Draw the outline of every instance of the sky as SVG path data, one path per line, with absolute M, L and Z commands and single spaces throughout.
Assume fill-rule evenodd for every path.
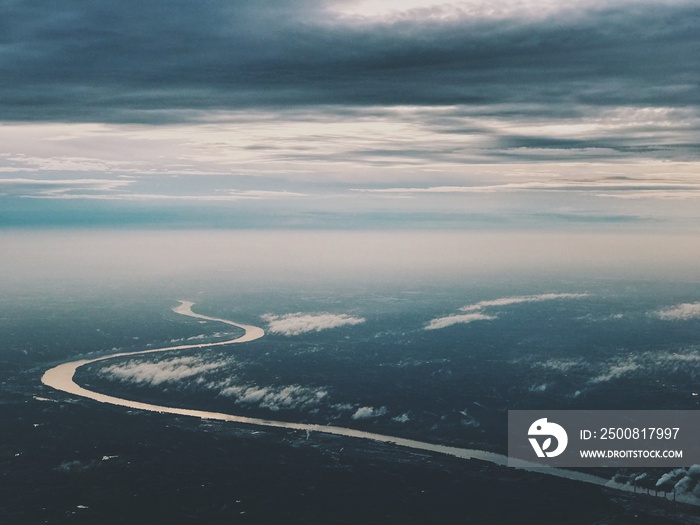
M 564 230 L 696 231 L 700 216 L 700 6 L 696 1 L 584 0 L 565 2 L 550 0 L 455 1 L 407 0 L 265 0 L 81 1 L 0 0 L 0 228 L 119 228 Z

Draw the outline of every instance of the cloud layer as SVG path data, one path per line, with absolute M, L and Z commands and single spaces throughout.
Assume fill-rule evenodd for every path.
M 646 224 L 662 219 L 675 228 L 680 224 L 696 225 L 700 155 L 700 58 L 697 34 L 700 5 L 690 0 L 585 0 L 567 3 L 550 0 L 416 0 L 184 1 L 161 2 L 65 0 L 49 7 L 32 1 L 0 0 L 0 144 L 0 172 L 14 180 L 0 186 L 1 224 L 59 226 L 132 223 L 161 226 L 254 228 L 501 227 L 545 226 L 578 223 Z
M 267 314 L 262 317 L 268 323 L 268 332 L 282 334 L 288 336 L 311 332 L 316 332 L 337 327 L 360 324 L 365 322 L 364 318 L 355 317 L 347 314 L 333 314 L 331 313 L 307 314 L 299 312 L 280 315 Z
M 139 384 L 155 386 L 170 382 L 176 382 L 188 378 L 195 377 L 231 364 L 229 360 L 209 361 L 201 357 L 189 356 L 164 359 L 160 361 L 152 362 L 133 359 L 126 362 L 107 366 L 101 369 L 100 373 L 117 380 Z
M 432 330 L 444 328 L 456 324 L 463 324 L 477 321 L 492 320 L 497 319 L 496 315 L 482 313 L 483 309 L 489 308 L 510 306 L 516 304 L 547 301 L 561 299 L 575 299 L 587 297 L 587 294 L 573 293 L 548 293 L 544 294 L 508 297 L 491 300 L 480 301 L 480 302 L 459 308 L 465 314 L 458 314 L 432 319 L 425 327 L 426 330 Z
M 0 28 L 7 44 L 0 62 L 4 74 L 0 90 L 0 113 L 14 119 L 150 120 L 191 118 L 191 110 L 290 105 L 454 105 L 557 104 L 549 110 L 564 113 L 579 105 L 692 105 L 698 102 L 696 37 L 697 4 L 692 2 L 582 2 L 569 9 L 553 8 L 551 2 L 528 2 L 525 10 L 513 4 L 494 17 L 473 2 L 448 2 L 398 14 L 378 18 L 365 8 L 366 16 L 342 14 L 347 2 L 320 0 L 296 2 L 242 0 L 230 4 L 214 1 L 157 3 L 66 0 L 50 9 L 4 0 Z M 512 145 L 526 147 L 549 146 L 513 135 Z
M 605 384 L 638 377 L 662 377 L 679 373 L 686 374 L 695 379 L 700 373 L 700 352 L 696 349 L 689 348 L 676 351 L 650 351 L 620 355 L 590 361 L 583 358 L 554 358 L 530 363 L 533 368 L 544 370 L 553 382 L 547 383 L 547 389 L 557 381 L 556 376 L 567 377 L 578 377 L 581 381 L 579 387 L 583 390 Z M 554 373 L 556 378 L 551 378 L 550 373 Z
M 379 408 L 376 408 L 368 406 L 363 406 L 358 408 L 351 417 L 354 420 L 358 420 L 373 419 L 387 414 L 388 412 L 387 408 L 383 406 Z
M 656 314 L 660 319 L 674 321 L 694 319 L 700 319 L 700 302 L 694 303 L 684 303 L 657 311 Z
M 461 314 L 432 319 L 425 327 L 426 330 L 432 330 L 444 328 L 456 324 L 465 324 L 477 321 L 498 319 L 496 318 L 498 317 L 480 313 L 471 313 L 467 314 Z
M 588 297 L 588 294 L 574 293 L 547 293 L 543 294 L 521 296 L 509 297 L 483 301 L 470 305 L 465 306 L 459 309 L 466 312 L 475 311 L 490 307 L 508 306 L 516 304 L 548 301 L 560 299 L 576 299 Z
M 330 388 L 323 386 L 307 386 L 291 384 L 261 385 L 243 377 L 240 372 L 245 363 L 235 361 L 231 358 L 221 359 L 208 359 L 202 356 L 182 356 L 152 361 L 137 358 L 100 368 L 100 375 L 121 382 L 162 388 L 164 386 L 181 390 L 203 390 L 221 398 L 231 399 L 234 403 L 243 407 L 265 409 L 273 411 L 288 410 L 304 411 L 312 414 L 324 409 L 330 411 L 331 417 L 349 417 L 353 420 L 374 419 L 388 414 L 388 409 L 384 406 L 378 408 L 350 403 L 331 403 Z M 404 423 L 409 420 L 408 415 L 404 414 L 394 420 Z
M 234 398 L 238 404 L 253 405 L 275 411 L 282 409 L 293 409 L 302 410 L 314 408 L 328 395 L 327 389 L 319 388 L 309 388 L 298 385 L 289 385 L 273 387 L 263 387 L 255 385 L 232 385 L 222 389 L 219 395 Z
M 230 358 L 226 359 L 210 360 L 200 356 L 183 356 L 154 361 L 145 361 L 141 359 L 135 359 L 101 368 L 100 374 L 111 379 L 134 384 L 153 386 L 169 385 L 174 386 L 177 382 L 179 388 L 198 388 L 213 392 L 218 396 L 234 399 L 236 403 L 275 411 L 283 409 L 309 410 L 319 406 L 328 395 L 327 389 L 320 387 L 306 387 L 294 384 L 290 385 L 261 386 L 240 378 L 233 371 L 234 360 Z M 221 371 L 227 374 L 222 380 Z

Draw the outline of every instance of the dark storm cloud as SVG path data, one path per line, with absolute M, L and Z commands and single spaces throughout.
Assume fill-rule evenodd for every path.
M 696 143 L 670 143 L 660 144 L 657 136 L 630 133 L 629 136 L 612 136 L 608 134 L 604 136 L 587 139 L 561 139 L 553 137 L 504 136 L 495 140 L 493 151 L 495 155 L 502 159 L 507 158 L 513 160 L 530 160 L 534 157 L 552 159 L 560 158 L 565 154 L 567 160 L 584 160 L 605 159 L 646 156 L 658 159 L 673 159 L 681 156 L 687 159 L 697 159 L 700 155 L 700 146 Z M 696 137 L 700 130 L 695 130 Z
M 339 106 L 404 105 L 538 105 L 554 113 L 575 113 L 582 107 L 618 105 L 696 106 L 699 98 L 700 60 L 700 5 L 642 5 L 594 10 L 565 18 L 437 21 L 405 19 L 388 24 L 353 24 L 334 21 L 322 2 L 178 0 L 166 2 L 65 0 L 59 3 L 3 0 L 0 6 L 0 118 L 7 120 L 54 120 L 153 121 L 186 119 L 190 113 L 173 111 L 327 105 Z

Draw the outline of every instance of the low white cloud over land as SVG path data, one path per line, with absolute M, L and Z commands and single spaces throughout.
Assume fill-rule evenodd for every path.
M 319 313 L 321 314 L 307 314 L 299 312 L 280 315 L 266 314 L 262 318 L 269 323 L 268 331 L 272 333 L 276 333 L 289 336 L 310 332 L 316 332 L 328 329 L 351 325 L 356 325 L 365 322 L 365 318 L 360 318 L 345 314 Z

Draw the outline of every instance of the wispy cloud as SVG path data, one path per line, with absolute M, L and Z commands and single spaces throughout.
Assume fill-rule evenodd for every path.
M 490 307 L 508 306 L 516 304 L 548 301 L 562 299 L 576 299 L 588 297 L 588 294 L 576 293 L 547 293 L 543 294 L 510 297 L 481 301 L 472 305 L 468 305 L 459 309 L 462 311 L 469 312 L 479 310 Z
M 687 351 L 685 352 L 675 352 L 662 354 L 658 356 L 659 361 L 661 362 L 665 361 L 671 363 L 676 363 L 682 365 L 683 363 L 694 364 L 700 364 L 700 352 L 694 351 Z
M 25 199 L 66 200 L 121 201 L 164 201 L 223 202 L 295 199 L 309 196 L 305 193 L 276 189 L 246 189 L 230 188 L 231 182 L 218 177 L 220 184 L 212 184 L 212 180 L 208 180 L 206 185 L 202 183 L 203 177 L 195 177 L 183 182 L 179 177 L 147 175 L 134 176 L 130 175 L 111 176 L 102 178 L 69 178 L 71 173 L 62 173 L 60 178 L 38 177 L 14 177 L 0 178 L 0 196 L 11 196 Z M 144 189 L 152 189 L 153 186 L 159 186 L 159 192 L 145 192 Z
M 244 191 L 230 191 L 226 194 L 214 195 L 184 195 L 162 194 L 124 193 L 105 193 L 101 194 L 60 191 L 46 191 L 36 195 L 28 195 L 28 197 L 40 199 L 54 199 L 75 200 L 79 199 L 100 200 L 135 201 L 187 201 L 216 202 L 292 198 L 303 197 L 307 195 L 301 193 L 281 191 L 246 190 Z
M 357 409 L 356 412 L 350 417 L 354 420 L 360 420 L 377 418 L 387 414 L 389 410 L 383 406 L 379 408 L 376 408 L 368 406 L 364 406 Z
M 647 189 L 652 190 L 665 189 L 700 190 L 700 184 L 684 181 L 646 181 L 642 179 L 637 180 L 633 179 L 623 180 L 614 179 L 614 180 L 576 180 L 564 181 L 560 180 L 544 181 L 535 181 L 520 183 L 507 183 L 495 185 L 455 186 L 435 186 L 422 188 L 412 187 L 402 187 L 371 189 L 354 189 L 353 191 L 372 193 L 484 193 L 522 191 L 598 191 L 602 189 L 611 190 Z
M 640 370 L 642 366 L 636 358 L 627 358 L 621 362 L 609 366 L 605 371 L 591 379 L 590 383 L 595 384 L 608 382 L 622 377 L 628 375 L 633 372 Z
M 187 341 L 198 341 L 224 339 L 231 339 L 234 332 L 215 332 L 211 334 L 201 334 L 194 336 L 172 339 L 168 342 L 173 343 L 177 343 Z
M 689 200 L 700 199 L 700 190 L 679 188 L 674 190 L 663 190 L 665 191 L 652 190 L 641 192 L 623 192 L 614 194 L 608 193 L 596 193 L 597 197 L 611 198 L 631 200 L 653 199 L 666 200 Z
M 231 367 L 236 363 L 232 358 L 211 360 L 198 356 L 183 356 L 151 362 L 136 359 L 102 368 L 100 374 L 112 379 L 129 383 L 153 386 L 182 382 L 181 387 L 203 389 L 220 396 L 234 399 L 237 404 L 264 408 L 274 411 L 285 409 L 307 410 L 317 407 L 330 395 L 325 387 L 307 387 L 295 384 L 287 385 L 263 386 L 249 382 L 231 373 Z M 221 370 L 226 370 L 227 377 L 221 380 Z
M 467 194 L 529 192 L 577 192 L 588 193 L 594 196 L 627 199 L 641 199 L 645 198 L 668 199 L 690 199 L 700 197 L 700 186 L 697 182 L 686 180 L 648 180 L 630 177 L 625 179 L 560 180 L 538 181 L 484 185 L 458 186 L 400 187 L 359 189 L 356 188 L 352 191 L 373 194 L 405 195 L 422 194 Z
M 308 314 L 298 312 L 281 315 L 267 314 L 262 316 L 264 320 L 268 322 L 269 326 L 269 332 L 282 334 L 287 336 L 296 335 L 309 332 L 313 332 L 350 325 L 356 325 L 365 322 L 364 318 L 355 317 L 348 314 L 334 314 L 330 313 Z
M 231 364 L 229 360 L 208 361 L 201 357 L 186 356 L 161 360 L 156 362 L 144 362 L 140 360 L 132 360 L 122 363 L 108 366 L 101 369 L 100 374 L 122 381 L 139 384 L 147 384 L 153 386 L 168 382 L 174 382 L 206 373 Z
M 667 308 L 659 310 L 654 314 L 662 320 L 676 321 L 694 319 L 700 319 L 700 302 L 694 303 L 686 303 L 680 304 Z
M 467 324 L 475 321 L 492 320 L 497 319 L 497 317 L 480 313 L 470 313 L 468 314 L 463 314 L 453 315 L 432 319 L 425 327 L 426 330 L 433 330 L 440 329 L 457 324 Z
M 581 386 L 591 387 L 624 379 L 634 375 L 659 377 L 664 374 L 675 373 L 689 374 L 694 379 L 700 372 L 700 351 L 691 348 L 677 351 L 650 351 L 629 355 L 619 355 L 593 361 L 589 361 L 582 358 L 572 359 L 551 358 L 543 361 L 530 362 L 532 367 L 540 369 L 571 378 L 578 377 L 582 382 Z M 528 389 L 532 392 L 544 391 L 553 384 L 549 379 L 547 383 L 533 385 Z M 514 361 L 520 366 L 520 361 Z M 553 377 L 547 373 L 547 378 Z
M 142 171 L 145 167 L 142 162 L 131 160 L 119 160 L 95 157 L 79 157 L 48 155 L 41 156 L 19 152 L 12 154 L 0 154 L 0 172 L 24 172 L 28 171 L 37 172 L 59 172 L 72 173 L 89 172 L 94 173 L 105 172 L 134 173 Z M 47 148 L 48 151 L 56 151 L 51 148 Z
M 0 194 L 10 194 L 22 197 L 57 198 L 65 198 L 77 194 L 89 196 L 99 196 L 128 186 L 135 181 L 124 179 L 89 179 L 85 178 L 67 179 L 8 178 L 0 178 Z
M 511 19 L 535 21 L 558 16 L 580 16 L 580 12 L 599 9 L 601 5 L 599 0 L 581 0 L 574 4 L 564 3 L 554 0 L 502 0 L 497 3 L 484 0 L 460 0 L 449 2 L 442 0 L 359 0 L 351 2 L 331 3 L 329 9 L 348 23 L 365 24 L 394 24 L 398 22 L 417 21 L 427 21 L 494 20 L 501 21 Z M 607 3 L 621 7 L 634 2 L 643 3 L 638 0 L 615 0 Z
M 425 327 L 426 330 L 432 330 L 444 328 L 456 324 L 470 323 L 476 321 L 494 320 L 498 318 L 496 315 L 483 313 L 483 309 L 508 306 L 516 304 L 547 301 L 561 299 L 574 299 L 586 297 L 589 294 L 571 293 L 546 293 L 544 294 L 509 297 L 483 301 L 459 308 L 465 314 L 458 314 L 432 319 Z
M 308 409 L 318 406 L 322 400 L 328 396 L 327 390 L 323 388 L 310 388 L 297 385 L 273 386 L 241 385 L 231 385 L 221 390 L 220 395 L 234 398 L 238 404 L 254 405 L 276 411 L 282 409 Z
M 535 366 L 562 373 L 567 373 L 573 370 L 587 367 L 587 363 L 582 359 L 568 359 L 550 358 L 545 361 L 535 362 Z
M 618 379 L 634 373 L 645 374 L 680 373 L 689 374 L 694 378 L 700 371 L 700 352 L 694 348 L 676 351 L 644 352 L 634 355 L 611 358 L 597 363 L 589 363 L 588 368 L 599 372 L 591 379 L 591 383 L 602 383 Z

